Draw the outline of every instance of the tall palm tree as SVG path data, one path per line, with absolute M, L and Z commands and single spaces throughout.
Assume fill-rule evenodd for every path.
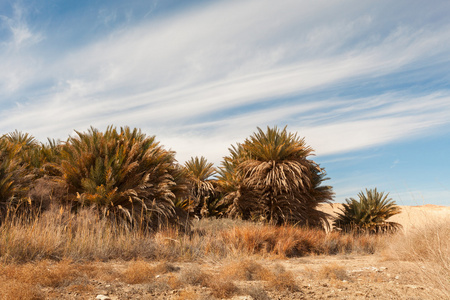
M 174 175 L 176 169 L 175 164 L 174 152 L 166 150 L 156 141 L 154 136 L 148 137 L 139 130 L 126 127 L 117 130 L 111 126 L 103 133 L 92 127 L 86 133 L 76 132 L 77 136 L 69 138 L 61 150 L 60 163 L 53 165 L 60 170 L 60 180 L 68 186 L 69 200 L 75 207 L 86 206 L 94 206 L 105 216 L 116 217 L 128 221 L 132 226 L 156 228 L 167 223 L 175 214 L 173 202 L 175 196 L 172 189 L 175 184 Z
M 312 147 L 307 146 L 304 138 L 299 138 L 296 134 L 288 132 L 286 126 L 282 131 L 276 127 L 272 128 L 268 127 L 266 132 L 259 128 L 257 132 L 240 144 L 235 147 L 230 148 L 230 156 L 225 158 L 219 173 L 219 181 L 222 187 L 227 193 L 226 197 L 230 202 L 230 214 L 246 219 L 254 219 L 263 220 L 275 224 L 287 223 L 314 226 L 328 226 L 327 214 L 317 210 L 317 206 L 321 203 L 331 202 L 333 194 L 331 187 L 320 185 L 325 179 L 325 172 L 313 161 L 307 158 L 313 153 Z
M 337 216 L 333 224 L 335 228 L 346 232 L 367 233 L 379 233 L 394 232 L 402 228 L 402 227 L 399 223 L 386 221 L 391 217 L 401 212 L 400 208 L 395 203 L 391 198 L 388 198 L 389 193 L 379 192 L 375 189 L 366 189 L 366 193 L 361 191 L 358 195 L 358 200 L 353 198 L 347 199 Z

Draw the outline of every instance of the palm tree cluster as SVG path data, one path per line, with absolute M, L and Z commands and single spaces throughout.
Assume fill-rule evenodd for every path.
M 319 204 L 332 202 L 333 192 L 331 187 L 322 183 L 327 180 L 325 170 L 310 158 L 313 154 L 313 149 L 295 133 L 288 132 L 286 126 L 282 129 L 268 127 L 265 131 L 260 128 L 242 143 L 231 146 L 229 155 L 224 158 L 218 169 L 204 157 L 193 157 L 180 166 L 175 159 L 175 152 L 167 150 L 156 141 L 155 136 L 148 136 L 135 128 L 123 127 L 119 129 L 109 126 L 103 133 L 92 127 L 85 132 L 78 132 L 64 142 L 51 140 L 46 144 L 39 143 L 31 135 L 17 131 L 3 135 L 0 139 L 0 223 L 12 212 L 22 209 L 45 209 L 54 204 L 67 205 L 76 211 L 84 207 L 91 207 L 101 216 L 133 228 L 156 229 L 166 225 L 189 226 L 191 217 L 231 217 L 268 223 L 276 225 L 287 224 L 317 227 L 329 226 L 328 220 L 330 216 L 318 209 Z M 399 224 L 385 221 L 400 211 L 392 200 L 375 189 L 359 194 L 359 201 L 350 198 L 332 225 L 339 230 L 376 233 L 383 232 L 392 232 L 400 228 Z
M 132 227 L 154 228 L 179 221 L 181 212 L 175 208 L 174 201 L 177 196 L 183 196 L 187 191 L 187 186 L 181 178 L 182 168 L 175 162 L 175 152 L 166 150 L 155 141 L 155 137 L 148 137 L 139 130 L 125 127 L 118 130 L 110 125 L 104 133 L 92 127 L 86 132 L 76 132 L 76 137 L 71 137 L 64 143 L 51 140 L 46 145 L 40 144 L 31 136 L 17 131 L 2 136 L 0 140 L 0 220 L 4 219 L 7 213 L 17 209 L 25 203 L 30 207 L 42 206 L 42 197 L 47 201 L 71 206 L 75 210 L 87 206 L 94 207 L 102 216 L 117 220 L 124 221 Z
M 333 225 L 337 230 L 341 230 L 345 232 L 364 233 L 374 234 L 381 233 L 392 233 L 397 231 L 403 227 L 396 222 L 386 221 L 391 217 L 401 212 L 400 209 L 391 198 L 387 198 L 389 194 L 384 194 L 384 192 L 378 192 L 376 188 L 374 189 L 366 189 L 366 193 L 362 192 L 358 194 L 358 200 L 353 198 L 347 199 L 335 220 Z

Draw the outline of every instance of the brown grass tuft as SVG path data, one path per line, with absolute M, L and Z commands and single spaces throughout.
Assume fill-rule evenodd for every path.
M 321 267 L 317 273 L 318 277 L 318 278 L 323 279 L 338 280 L 342 281 L 343 280 L 348 280 L 348 276 L 346 271 L 344 267 L 335 263 L 325 265 Z
M 122 273 L 122 280 L 127 283 L 132 284 L 146 283 L 153 282 L 155 278 L 156 273 L 154 268 L 147 262 L 140 260 L 134 261 L 130 263 L 126 270 Z
M 185 269 L 182 270 L 179 275 L 179 280 L 184 283 L 191 285 L 207 286 L 210 279 L 210 276 L 202 270 L 197 266 L 192 266 L 191 268 Z
M 266 281 L 269 288 L 276 290 L 287 290 L 291 292 L 296 292 L 300 290 L 296 282 L 295 277 L 292 272 L 285 270 L 283 266 L 279 265 L 275 265 L 275 267 L 273 271 L 266 274 L 266 277 L 261 279 Z
M 218 298 L 229 298 L 236 294 L 238 292 L 238 288 L 237 287 L 230 279 L 223 276 L 214 276 L 210 278 L 210 280 L 207 285 L 211 290 L 212 295 Z
M 222 270 L 222 274 L 226 277 L 236 280 L 243 280 L 247 281 L 256 280 L 262 280 L 262 278 L 266 278 L 270 272 L 264 267 L 260 264 L 254 261 L 248 260 L 244 260 L 240 261 L 234 262 L 225 266 Z

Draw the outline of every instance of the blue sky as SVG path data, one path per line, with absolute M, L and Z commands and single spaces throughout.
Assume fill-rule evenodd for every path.
M 427 2 L 413 0 L 379 1 L 341 0 L 331 1 L 315 0 L 163 1 L 70 1 L 66 0 L 30 1 L 0 0 L 0 133 L 7 133 L 17 129 L 31 134 L 44 143 L 48 137 L 65 140 L 75 130 L 86 131 L 91 125 L 103 130 L 109 125 L 138 127 L 176 152 L 181 163 L 193 156 L 204 156 L 218 165 L 231 144 L 242 141 L 260 127 L 277 125 L 298 133 L 316 150 L 314 160 L 327 170 L 338 202 L 356 195 L 361 189 L 375 187 L 388 192 L 401 205 L 437 204 L 450 206 L 450 19 L 450 2 L 442 0 Z

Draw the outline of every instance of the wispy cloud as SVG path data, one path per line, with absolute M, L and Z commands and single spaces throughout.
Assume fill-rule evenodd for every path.
M 14 99 L 19 105 L 2 109 L 0 129 L 8 131 L 18 128 L 32 133 L 42 140 L 48 136 L 64 138 L 74 129 L 83 130 L 92 125 L 103 128 L 109 124 L 137 126 L 152 134 L 156 134 L 165 144 L 178 152 L 181 161 L 195 155 L 205 155 L 217 163 L 231 143 L 241 141 L 259 126 L 288 124 L 291 130 L 297 130 L 322 155 L 348 152 L 423 134 L 448 123 L 450 95 L 447 89 L 421 95 L 411 94 L 406 87 L 395 92 L 381 89 L 370 95 L 344 95 L 346 91 L 380 78 L 437 62 L 450 64 L 450 22 L 429 21 L 445 4 L 425 8 L 425 15 L 404 0 L 388 9 L 384 5 L 357 1 L 316 1 L 309 3 L 298 1 L 281 1 L 274 5 L 272 1 L 219 1 L 200 7 L 179 11 L 164 18 L 157 18 L 113 30 L 104 38 L 88 44 L 74 46 L 73 51 L 60 54 L 51 59 L 43 54 L 12 54 L 2 51 L 0 94 L 7 100 Z M 22 12 L 17 11 L 12 19 L 4 19 L 18 29 L 13 42 L 24 46 L 26 41 L 40 41 L 38 35 L 29 30 Z M 112 26 L 117 15 L 113 10 L 99 10 L 98 20 Z M 420 21 L 417 16 L 430 19 Z

